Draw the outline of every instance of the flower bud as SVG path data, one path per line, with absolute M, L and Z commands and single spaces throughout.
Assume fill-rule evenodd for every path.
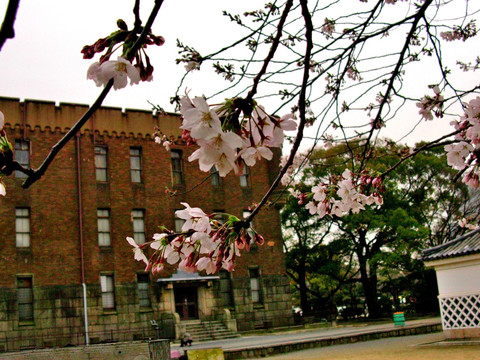
M 124 20 L 122 19 L 118 19 L 117 21 L 117 25 L 119 29 L 126 31 L 128 31 L 128 27 Z

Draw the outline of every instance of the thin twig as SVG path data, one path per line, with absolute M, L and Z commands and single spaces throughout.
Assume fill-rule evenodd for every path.
M 265 60 L 261 69 L 256 76 L 253 81 L 253 85 L 246 98 L 247 102 L 251 101 L 256 93 L 258 85 L 262 77 L 265 73 L 271 60 L 272 60 L 280 42 L 284 25 L 293 3 L 293 0 L 288 0 L 286 4 L 277 28 L 277 33 L 273 41 L 269 52 Z
M 404 43 L 404 45 L 401 51 L 396 65 L 393 71 L 385 93 L 381 102 L 376 116 L 372 123 L 372 127 L 369 133 L 366 144 L 365 149 L 363 153 L 359 171 L 362 171 L 364 165 L 366 160 L 367 154 L 369 150 L 369 144 L 370 142 L 377 124 L 382 121 L 381 118 L 382 112 L 384 107 L 388 102 L 389 97 L 394 85 L 395 80 L 399 74 L 404 61 L 405 55 L 409 47 L 411 39 L 413 38 L 418 27 L 419 21 L 423 18 L 425 13 L 427 9 L 431 4 L 433 0 L 426 0 L 417 13 L 414 18 L 412 25 Z
M 304 58 L 304 65 L 302 85 L 298 103 L 299 107 L 299 113 L 300 121 L 296 138 L 286 163 L 283 167 L 267 192 L 249 216 L 245 220 L 245 222 L 250 223 L 255 216 L 266 203 L 268 199 L 280 182 L 281 179 L 285 174 L 287 170 L 293 163 L 294 158 L 298 150 L 303 137 L 303 133 L 306 123 L 306 93 L 310 69 L 310 59 L 313 46 L 312 34 L 313 32 L 313 25 L 310 12 L 308 11 L 307 0 L 300 0 L 303 15 L 305 23 L 306 48 Z

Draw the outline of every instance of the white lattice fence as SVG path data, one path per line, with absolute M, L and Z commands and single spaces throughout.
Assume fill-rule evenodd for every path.
M 442 315 L 443 329 L 476 328 L 480 327 L 480 294 L 475 295 L 461 296 L 454 297 L 440 298 L 440 306 Z

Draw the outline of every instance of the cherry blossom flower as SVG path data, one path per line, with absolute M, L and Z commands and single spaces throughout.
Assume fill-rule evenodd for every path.
M 199 271 L 206 271 L 207 274 L 213 274 L 217 272 L 217 266 L 215 262 L 210 257 L 206 256 L 205 257 L 201 257 L 196 263 L 195 265 Z
M 193 138 L 198 139 L 209 139 L 215 136 L 221 131 L 221 122 L 216 112 L 210 108 L 204 98 L 200 97 L 195 97 L 191 102 L 192 104 L 182 111 L 183 121 L 181 128 L 190 131 Z
M 200 68 L 200 63 L 196 61 L 188 61 L 184 67 L 187 72 L 189 72 L 195 70 L 199 70 Z
M 6 188 L 3 182 L 0 179 L 0 195 L 2 196 L 6 196 Z
M 177 210 L 175 213 L 178 218 L 186 220 L 182 227 L 182 231 L 186 232 L 187 231 L 192 230 L 204 232 L 211 232 L 210 220 L 206 214 L 199 208 L 195 207 L 194 208 L 190 207 L 188 203 L 182 202 L 180 203 L 186 208 L 182 210 Z
M 421 101 L 415 105 L 420 108 L 419 113 L 423 119 L 428 120 L 433 120 L 433 116 L 442 117 L 443 113 L 442 109 L 443 107 L 444 97 L 440 94 L 440 90 L 438 86 L 433 86 L 432 90 L 433 89 L 435 96 L 431 97 L 427 95 L 423 97 Z
M 466 165 L 465 161 L 468 156 L 473 149 L 472 145 L 464 141 L 454 144 L 445 145 L 444 149 L 447 153 L 447 163 L 454 168 L 458 170 L 462 170 Z
M 106 61 L 102 63 L 96 62 L 91 64 L 87 72 L 87 79 L 94 80 L 97 86 L 103 86 L 107 84 L 109 80 L 113 78 L 114 82 L 113 86 L 115 90 L 123 88 L 128 84 L 128 80 L 130 79 L 130 85 L 137 84 L 141 81 L 139 70 L 135 67 L 129 61 L 122 57 L 118 57 L 116 61 Z
M 132 237 L 127 237 L 126 239 L 128 243 L 132 246 L 133 246 L 134 255 L 134 259 L 138 261 L 143 261 L 146 265 L 147 263 L 148 266 L 149 262 L 147 258 L 143 252 L 142 247 L 143 246 L 139 246 Z
M 273 157 L 273 153 L 268 147 L 262 146 L 255 147 L 251 146 L 253 147 L 248 147 L 239 152 L 239 154 L 245 162 L 247 166 L 253 166 L 255 165 L 257 160 L 262 160 L 260 159 L 265 158 L 267 160 L 271 160 Z
M 241 147 L 243 143 L 241 138 L 236 134 L 232 132 L 218 132 L 216 136 L 208 140 L 204 140 L 202 139 L 197 142 L 200 148 L 198 149 L 189 156 L 188 160 L 192 162 L 199 159 L 199 169 L 205 172 L 209 172 L 213 165 L 218 171 L 220 176 L 225 177 L 232 169 L 236 173 L 238 172 L 238 168 L 235 162 L 237 158 L 237 148 Z

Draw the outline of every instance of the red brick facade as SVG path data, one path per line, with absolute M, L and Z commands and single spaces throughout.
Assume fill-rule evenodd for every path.
M 82 255 L 84 266 L 84 282 L 87 288 L 89 320 L 91 328 L 100 331 L 131 329 L 133 325 L 149 328 L 148 321 L 172 311 L 165 286 L 151 278 L 150 289 L 152 309 L 136 317 L 125 315 L 139 309 L 136 291 L 137 273 L 142 272 L 144 266 L 134 260 L 132 250 L 124 238 L 133 234 L 132 210 L 144 211 L 145 233 L 147 241 L 157 231 L 159 224 L 174 229 L 174 211 L 182 208 L 180 201 L 200 207 L 206 212 L 221 210 L 239 216 L 253 203 L 260 200 L 278 169 L 274 162 L 262 162 L 250 170 L 249 187 L 240 187 L 238 176 L 228 175 L 219 186 L 214 186 L 206 173 L 199 171 L 197 163 L 189 163 L 187 159 L 193 150 L 180 144 L 171 148 L 181 150 L 184 184 L 172 186 L 171 153 L 155 143 L 152 137 L 153 129 L 158 126 L 164 133 L 179 135 L 179 118 L 174 115 L 154 115 L 150 112 L 109 108 L 101 108 L 86 125 L 79 136 L 72 140 L 60 151 L 43 178 L 28 189 L 20 188 L 23 180 L 12 175 L 4 179 L 8 195 L 0 200 L 0 233 L 1 237 L 0 286 L 4 296 L 0 301 L 0 338 L 17 338 L 55 332 L 58 327 L 75 328 L 79 333 L 84 325 L 81 294 L 82 274 Z M 285 325 L 291 322 L 288 283 L 286 279 L 278 208 L 272 206 L 260 212 L 254 223 L 256 230 L 265 236 L 265 245 L 239 258 L 232 279 L 235 305 L 231 308 L 241 330 L 253 328 L 259 312 L 278 325 Z M 52 103 L 0 98 L 0 109 L 5 115 L 7 135 L 12 145 L 16 139 L 29 142 L 31 167 L 38 167 L 53 146 L 85 110 L 85 106 L 66 104 L 56 106 Z M 18 275 L 31 276 L 33 284 L 33 322 L 22 324 L 18 318 Z M 248 268 L 258 266 L 262 281 L 264 304 L 254 309 L 245 298 L 249 295 L 242 289 L 236 289 L 235 283 L 248 288 Z M 107 322 L 101 311 L 100 274 L 114 275 L 116 311 Z M 29 209 L 30 246 L 22 248 L 16 246 L 16 207 Z M 111 246 L 98 246 L 97 209 L 109 209 Z M 103 146 L 107 151 L 107 182 L 96 181 L 95 146 Z M 141 150 L 141 183 L 132 183 L 130 175 L 130 147 Z M 40 322 L 51 323 L 55 313 L 66 318 L 64 324 L 43 328 Z M 71 300 L 62 300 L 58 294 L 68 288 L 75 292 Z M 205 304 L 221 307 L 216 293 Z M 275 300 L 268 306 L 268 295 L 274 294 Z M 177 196 L 170 196 L 166 188 L 177 191 Z M 122 300 L 122 287 L 130 289 Z

